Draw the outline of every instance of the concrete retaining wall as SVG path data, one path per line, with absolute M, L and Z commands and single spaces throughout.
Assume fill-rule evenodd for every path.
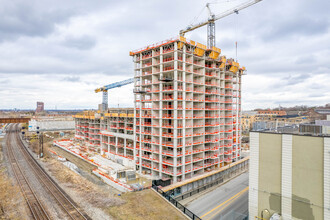
M 92 170 L 93 174 L 102 179 L 104 182 L 118 190 L 122 192 L 128 192 L 131 191 L 122 186 L 117 184 L 105 177 L 98 173 L 97 171 L 93 170 L 93 172 Z
M 63 157 L 68 159 L 70 161 L 75 164 L 81 169 L 91 172 L 95 169 L 99 168 L 97 166 L 92 164 L 88 161 L 84 160 L 83 159 L 76 156 L 60 147 L 56 145 L 53 145 L 57 147 L 56 148 L 51 149 L 56 152 L 59 155 Z

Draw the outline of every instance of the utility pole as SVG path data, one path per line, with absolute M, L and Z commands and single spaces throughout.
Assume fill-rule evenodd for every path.
M 37 127 L 37 131 L 36 133 L 38 134 L 39 146 L 39 155 L 38 153 L 39 158 L 42 158 L 43 156 L 43 132 L 39 132 L 39 127 Z
M 39 155 L 41 159 L 43 156 L 43 133 L 42 131 L 39 135 Z
M 22 134 L 22 139 L 25 140 L 26 138 L 26 136 L 25 127 L 23 127 L 21 128 Z

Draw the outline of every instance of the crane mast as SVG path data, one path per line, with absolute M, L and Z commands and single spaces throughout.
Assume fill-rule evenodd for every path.
M 215 16 L 211 11 L 210 7 L 208 2 L 206 5 L 207 10 L 208 8 L 209 16 L 209 20 L 208 18 L 209 23 L 207 25 L 207 44 L 208 48 L 216 47 L 215 46 Z
M 204 26 L 207 25 L 207 44 L 208 48 L 212 48 L 215 44 L 215 21 L 235 13 L 238 14 L 239 11 L 251 6 L 263 0 L 250 0 L 226 11 L 217 15 L 214 15 L 211 11 L 209 5 L 209 3 L 206 4 L 206 8 L 208 9 L 209 16 L 208 20 L 199 23 L 194 25 L 191 25 L 184 29 L 180 31 L 180 36 L 184 36 L 185 34 L 186 33 L 192 31 L 196 29 Z

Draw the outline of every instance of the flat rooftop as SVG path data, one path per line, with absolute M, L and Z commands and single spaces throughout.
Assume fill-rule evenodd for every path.
M 285 132 L 277 131 L 278 132 L 271 130 L 272 131 L 268 130 L 263 130 L 259 131 L 251 131 L 249 132 L 259 133 L 263 133 L 280 134 L 287 134 L 291 135 L 306 136 L 323 137 L 330 137 L 330 134 L 322 134 L 318 133 L 304 132 L 294 131 L 290 132 L 286 131 Z

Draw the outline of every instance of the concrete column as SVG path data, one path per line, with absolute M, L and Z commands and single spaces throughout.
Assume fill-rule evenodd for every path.
M 238 94 L 239 85 L 238 82 L 238 76 L 239 70 L 236 74 L 236 133 L 235 131 L 236 137 L 236 160 L 238 160 L 239 159 L 237 155 L 238 155 L 238 149 L 237 149 L 239 145 L 239 143 L 238 143 L 240 140 L 238 136 L 239 132 L 238 130 L 239 116 L 239 107 L 238 96 L 237 98 Z
M 128 139 L 124 138 L 124 156 L 126 156 L 126 146 L 127 140 Z
M 159 128 L 160 145 L 159 152 L 160 156 L 159 161 L 159 178 L 162 178 L 162 147 L 162 139 L 163 141 L 162 135 L 162 131 L 163 113 L 163 91 L 163 85 L 164 84 L 160 83 L 160 91 L 159 96 L 160 100 L 159 105 L 160 110 L 159 111 L 159 117 L 160 115 L 159 123 L 160 127 Z M 160 47 L 160 78 L 163 78 L 163 54 L 163 47 Z
M 116 151 L 115 152 L 117 156 L 118 153 L 118 137 L 115 137 Z
M 134 164 L 134 169 L 136 172 L 136 162 L 138 159 L 136 155 L 137 153 L 136 147 L 137 141 L 136 142 L 137 137 L 136 132 L 136 118 L 137 112 L 136 107 L 137 109 L 136 102 L 137 95 L 134 92 L 134 111 L 133 128 L 133 133 L 134 137 L 133 144 L 133 148 Z M 136 86 L 137 81 L 135 77 L 134 83 L 134 88 L 135 90 Z M 134 55 L 134 61 L 136 60 L 136 55 Z M 134 62 L 134 67 L 136 68 L 136 62 Z M 135 72 L 135 76 L 136 76 L 136 70 Z M 110 126 L 109 124 L 108 126 Z
M 323 194 L 324 198 L 324 220 L 329 219 L 330 219 L 330 138 L 328 137 L 324 137 L 324 185 L 323 183 L 324 190 Z
M 249 219 L 254 219 L 256 215 L 257 217 L 258 215 L 258 192 L 259 172 L 259 133 L 254 132 L 250 132 L 250 161 L 249 182 Z
M 110 144 L 107 144 L 108 153 L 107 157 L 109 158 L 110 146 Z M 107 143 L 111 142 L 110 141 L 110 137 L 108 135 L 107 137 Z
M 205 120 L 206 122 L 205 117 L 205 112 L 206 114 L 205 107 L 206 107 L 205 100 L 205 94 L 206 88 L 205 83 L 206 79 L 205 74 L 206 70 L 205 69 L 205 53 L 203 56 L 203 66 L 204 66 L 202 70 L 203 76 L 203 85 L 204 83 L 203 89 L 204 93 L 203 94 L 203 100 L 204 100 L 202 108 L 204 108 L 204 110 L 200 110 L 198 111 L 202 111 L 204 116 L 203 121 L 204 126 L 203 129 L 203 134 L 204 132 L 203 138 L 203 142 L 205 142 Z M 203 158 L 205 158 L 205 152 L 204 150 L 202 153 L 203 154 Z M 204 167 L 205 163 L 205 159 L 204 161 L 203 159 L 202 164 L 203 162 L 202 166 Z M 205 151 L 205 149 L 205 144 L 203 144 L 204 148 Z M 202 170 L 204 173 L 204 168 Z
M 177 83 L 178 77 L 178 70 L 177 72 L 178 64 L 178 60 L 177 43 L 175 43 L 174 46 L 174 131 L 173 133 L 174 137 L 173 141 L 174 149 L 174 162 L 173 160 L 174 166 L 173 172 L 174 176 L 173 181 L 174 183 L 177 182 L 177 149 L 178 141 L 177 136 L 178 118 L 177 120 L 178 114 L 178 109 L 177 111 L 178 105 L 178 99 L 177 101 L 178 95 L 178 81 Z
M 142 121 L 142 117 L 141 119 L 142 114 L 142 110 L 143 104 L 141 100 L 142 100 L 142 96 L 140 94 L 140 108 L 138 112 L 139 116 L 140 126 L 140 132 L 139 136 L 140 142 L 139 141 L 140 146 L 139 151 L 139 156 L 138 161 L 139 159 L 139 172 L 141 175 L 142 171 L 142 156 L 141 158 L 142 152 L 141 148 L 142 144 L 142 141 L 141 143 L 142 137 L 142 133 L 141 135 L 142 127 L 141 125 Z M 140 76 L 140 88 L 138 89 L 142 90 L 142 76 Z M 140 66 L 141 68 L 142 66 L 142 59 L 141 62 Z M 140 67 L 140 73 L 141 71 L 142 73 L 141 69 Z
M 240 117 L 239 116 L 240 123 L 240 127 L 239 125 L 240 130 L 239 132 L 240 138 L 239 137 L 240 144 L 239 142 L 240 149 L 239 151 L 240 155 L 241 155 L 242 147 L 241 138 L 242 140 L 242 109 L 241 94 L 242 87 L 241 86 L 242 84 L 241 79 L 242 81 L 242 77 L 243 76 L 239 75 L 239 91 L 238 93 L 239 97 L 237 97 L 239 101 L 239 105 L 240 111 L 239 109 Z M 243 156 L 241 156 L 240 156 L 239 160 L 241 157 Z
M 225 141 L 221 140 L 219 141 L 219 145 L 220 147 L 218 152 L 221 154 L 224 152 L 223 146 Z M 222 110 L 221 109 L 223 104 L 221 103 L 219 104 L 220 108 L 217 113 L 218 113 L 219 117 L 220 124 L 223 122 L 223 118 L 222 120 L 221 115 Z M 219 87 L 220 85 L 219 91 L 221 91 L 221 86 L 222 88 L 221 81 L 221 71 L 219 71 L 219 69 L 215 72 L 217 72 L 218 75 L 219 73 Z M 220 167 L 222 167 L 224 162 L 220 162 L 222 160 L 224 160 L 224 156 L 222 155 L 219 156 L 219 168 Z M 224 137 L 224 133 L 219 132 L 221 133 L 219 133 L 220 139 Z M 218 126 L 219 131 L 223 130 L 220 128 L 225 126 L 219 125 L 219 128 Z M 224 97 L 222 96 L 218 95 L 220 96 L 218 96 L 220 100 Z
M 291 216 L 292 210 L 292 135 L 288 135 L 284 134 L 282 136 L 282 176 L 281 185 L 282 185 L 281 189 L 282 199 L 281 203 L 282 219 L 285 220 L 291 220 L 292 218 L 292 214 Z
M 182 182 L 185 178 L 185 155 L 186 147 L 185 149 L 186 139 L 186 118 L 185 120 L 186 114 L 186 82 L 185 84 L 186 78 L 186 71 L 185 73 L 186 67 L 186 63 L 185 65 L 186 57 L 186 46 L 184 43 L 183 50 L 183 71 L 183 92 L 182 96 L 183 102 L 183 109 L 182 113 L 183 121 L 183 139 L 182 155 L 183 153 L 182 160 Z
M 103 146 L 102 148 L 103 142 L 102 143 L 103 137 L 103 135 L 100 135 L 100 144 L 101 148 L 100 146 L 101 150 L 100 148 L 101 154 L 102 156 L 103 154 Z

